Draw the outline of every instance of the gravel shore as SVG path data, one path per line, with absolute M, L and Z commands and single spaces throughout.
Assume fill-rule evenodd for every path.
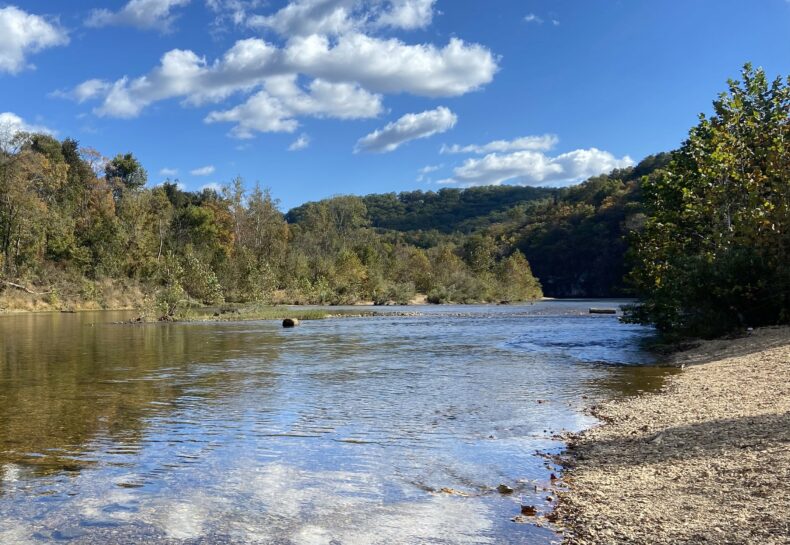
M 662 392 L 607 403 L 592 410 L 604 424 L 570 438 L 568 450 L 562 457 L 568 491 L 560 493 L 560 504 L 555 514 L 564 529 L 566 544 L 790 544 L 790 328 L 765 328 L 739 339 L 706 342 L 675 357 L 676 364 L 685 366 L 682 372 L 669 378 Z

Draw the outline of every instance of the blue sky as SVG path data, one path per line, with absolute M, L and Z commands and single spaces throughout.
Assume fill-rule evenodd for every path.
M 333 194 L 426 190 L 482 184 L 566 185 L 657 152 L 676 148 L 696 120 L 746 60 L 763 67 L 772 76 L 790 74 L 790 2 L 783 0 L 290 0 L 215 0 L 19 1 L 0 5 L 0 124 L 13 128 L 51 130 L 59 137 L 71 136 L 109 156 L 131 150 L 148 169 L 151 185 L 174 177 L 191 190 L 228 181 L 236 175 L 272 188 L 284 209 Z

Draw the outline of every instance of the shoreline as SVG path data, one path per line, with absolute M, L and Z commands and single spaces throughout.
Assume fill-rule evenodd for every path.
M 395 308 L 446 307 L 456 306 L 471 307 L 502 307 L 504 303 L 485 302 L 465 303 L 428 303 L 421 299 L 415 299 L 406 304 L 396 304 L 376 305 L 371 302 L 362 302 L 336 305 L 322 304 L 274 303 L 272 304 L 234 303 L 188 307 L 166 320 L 149 314 L 152 308 L 138 305 L 121 305 L 104 307 L 96 305 L 65 305 L 58 307 L 16 308 L 0 308 L 0 316 L 39 314 L 74 314 L 90 312 L 139 312 L 141 317 L 132 319 L 129 323 L 179 322 L 244 321 L 266 319 L 300 318 L 305 320 L 344 317 L 413 316 L 423 314 L 416 311 L 400 311 Z M 538 299 L 510 302 L 506 305 L 531 305 L 541 302 L 557 301 L 546 297 Z
M 761 328 L 742 338 L 705 341 L 691 349 L 672 355 L 670 363 L 683 368 L 681 373 L 667 377 L 664 387 L 658 392 L 606 402 L 589 410 L 602 422 L 594 427 L 566 437 L 567 449 L 554 460 L 563 466 L 562 483 L 566 489 L 558 491 L 559 503 L 553 515 L 566 545 L 606 544 L 785 544 L 790 543 L 790 374 L 790 327 Z

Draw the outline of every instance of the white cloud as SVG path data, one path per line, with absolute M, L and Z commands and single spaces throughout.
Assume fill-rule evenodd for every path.
M 345 89 L 358 88 L 369 97 L 374 93 L 409 93 L 422 96 L 455 96 L 464 94 L 490 82 L 497 69 L 496 61 L 485 47 L 453 39 L 441 50 L 432 45 L 408 45 L 396 39 L 383 40 L 359 34 L 350 34 L 331 43 L 327 37 L 318 35 L 292 39 L 283 50 L 257 38 L 240 40 L 219 59 L 210 64 L 192 51 L 175 49 L 163 54 L 159 65 L 146 75 L 133 79 L 124 77 L 111 84 L 92 79 L 79 85 L 71 94 L 75 96 L 103 97 L 103 103 L 94 110 L 98 115 L 123 118 L 136 117 L 147 106 L 158 101 L 181 97 L 185 103 L 194 105 L 222 100 L 237 92 L 250 90 L 263 85 L 271 78 L 284 75 L 295 78 L 300 74 L 328 83 L 343 84 Z
M 201 191 L 210 190 L 215 192 L 218 193 L 222 193 L 222 189 L 223 189 L 221 185 L 217 183 L 209 183 L 203 185 L 198 189 Z
M 381 96 L 372 94 L 354 84 L 342 83 L 332 83 L 317 79 L 310 83 L 308 92 L 304 92 L 297 84 L 295 76 L 282 76 L 266 79 L 264 89 L 253 95 L 244 103 L 229 110 L 211 112 L 204 120 L 209 123 L 222 122 L 232 122 L 237 123 L 230 133 L 236 138 L 252 138 L 255 132 L 294 132 L 299 126 L 296 116 L 329 117 L 343 119 L 355 119 L 377 117 L 382 110 Z
M 446 107 L 438 107 L 437 109 L 415 114 L 411 113 L 405 115 L 396 121 L 388 124 L 382 129 L 377 130 L 360 139 L 356 144 L 355 152 L 363 151 L 384 153 L 393 151 L 406 142 L 417 139 L 426 138 L 438 133 L 442 133 L 454 127 L 457 121 L 457 116 Z
M 239 40 L 217 59 L 208 59 L 191 50 L 173 49 L 163 54 L 158 65 L 146 74 L 136 77 L 124 76 L 114 81 L 92 78 L 69 90 L 53 93 L 81 102 L 91 100 L 101 101 L 93 110 L 96 115 L 121 118 L 137 117 L 149 106 L 160 101 L 178 99 L 184 107 L 223 102 L 235 94 L 247 94 L 244 102 L 209 112 L 204 119 L 207 123 L 225 122 L 234 124 L 229 134 L 238 138 L 250 138 L 260 132 L 295 132 L 303 117 L 357 119 L 378 117 L 383 111 L 383 95 L 404 93 L 428 97 L 459 96 L 476 90 L 491 82 L 498 69 L 498 61 L 488 48 L 453 37 L 442 47 L 430 43 L 408 44 L 399 39 L 370 35 L 383 28 L 413 29 L 426 27 L 433 20 L 436 0 L 295 0 L 270 15 L 250 15 L 250 10 L 262 4 L 262 0 L 205 0 L 207 7 L 220 18 L 230 17 L 236 23 L 274 30 L 285 37 L 279 46 L 256 37 Z M 172 21 L 171 8 L 185 4 L 190 0 L 132 0 L 118 12 L 96 15 L 94 23 L 125 22 L 164 28 Z M 139 7 L 150 2 L 150 19 L 143 20 Z
M 434 12 L 433 7 L 437 0 L 392 0 L 390 9 L 381 14 L 374 22 L 374 26 L 381 27 L 389 26 L 394 28 L 409 29 L 425 28 L 431 24 Z
M 97 79 L 91 79 L 80 84 L 74 88 L 73 93 L 74 98 L 80 103 L 98 96 L 109 89 L 110 84 L 104 81 Z
M 221 102 L 238 93 L 250 94 L 246 102 L 208 115 L 207 122 L 236 122 L 232 135 L 249 138 L 256 132 L 297 130 L 299 116 L 331 117 L 350 119 L 376 117 L 382 110 L 383 95 L 404 93 L 429 97 L 459 96 L 478 89 L 490 82 L 498 69 L 497 60 L 488 48 L 453 38 L 442 47 L 430 43 L 408 44 L 396 38 L 384 38 L 367 34 L 383 27 L 418 28 L 431 23 L 435 0 L 295 0 L 271 15 L 250 17 L 248 11 L 258 2 L 235 0 L 206 0 L 208 6 L 217 13 L 231 11 L 247 23 L 290 33 L 280 46 L 257 37 L 239 40 L 219 58 L 210 60 L 191 50 L 173 49 L 163 54 L 159 64 L 146 74 L 136 77 L 125 76 L 113 82 L 95 78 L 82 83 L 70 91 L 55 93 L 78 101 L 101 100 L 94 110 L 97 115 L 124 118 L 136 117 L 149 105 L 163 100 L 180 99 L 184 106 Z M 282 80 L 293 82 L 285 94 L 271 91 Z
M 187 188 L 185 184 L 181 182 L 170 180 L 168 177 L 168 179 L 160 181 L 160 182 L 154 185 L 154 187 L 160 187 L 167 183 L 173 184 L 177 187 L 176 188 L 182 191 L 187 191 Z
M 506 152 L 522 150 L 528 150 L 547 151 L 554 148 L 559 141 L 558 136 L 551 134 L 521 137 L 511 140 L 498 140 L 482 145 L 473 145 L 461 146 L 456 144 L 451 146 L 443 145 L 439 152 L 443 154 L 485 154 L 495 152 Z
M 14 6 L 0 7 L 0 72 L 17 73 L 29 66 L 26 59 L 28 55 L 50 47 L 65 45 L 69 42 L 68 34 L 56 23 L 49 21 L 41 16 L 28 13 Z
M 430 181 L 429 175 L 441 169 L 443 165 L 429 165 L 419 169 L 419 175 L 417 178 L 417 182 L 422 182 L 426 180 Z
M 130 0 L 123 8 L 115 12 L 103 8 L 93 10 L 86 21 L 86 26 L 93 27 L 116 26 L 130 26 L 142 29 L 152 29 L 165 32 L 170 31 L 177 16 L 170 12 L 173 8 L 182 7 L 190 3 L 190 0 Z
M 479 159 L 469 159 L 455 169 L 452 178 L 444 180 L 441 183 L 459 183 L 466 186 L 489 185 L 499 185 L 507 181 L 513 181 L 520 185 L 564 185 L 578 182 L 590 177 L 602 174 L 617 168 L 624 168 L 635 164 L 628 155 L 619 159 L 610 153 L 593 148 L 576 150 L 553 157 L 548 156 L 541 152 L 525 150 L 507 154 L 493 153 Z
M 309 147 L 310 143 L 310 137 L 306 134 L 302 134 L 289 146 L 288 151 L 298 151 L 303 150 Z
M 394 93 L 406 92 L 415 95 L 433 97 L 463 95 L 491 81 L 497 69 L 496 61 L 489 50 L 477 44 L 468 44 L 454 37 L 445 47 L 440 49 L 430 44 L 408 45 L 397 39 L 381 39 L 358 33 L 353 33 L 339 38 L 335 44 L 325 36 L 314 35 L 304 38 L 293 38 L 284 52 L 286 65 L 297 71 L 333 81 L 354 81 L 373 92 Z
M 545 22 L 544 19 L 533 13 L 529 13 L 524 19 L 528 23 L 533 23 L 541 25 Z M 557 19 L 549 19 L 553 26 L 559 26 L 561 22 Z
M 308 36 L 312 34 L 320 34 L 337 35 L 352 30 L 356 24 L 351 15 L 357 0 L 297 0 L 290 3 L 272 15 L 264 16 L 259 15 L 251 16 L 246 23 L 253 28 L 266 28 L 274 30 L 281 35 L 289 37 L 297 35 L 302 36 Z
M 247 22 L 249 10 L 254 9 L 265 3 L 268 0 L 205 0 L 206 7 L 215 14 L 215 19 L 212 24 L 215 30 L 220 29 L 229 22 L 237 27 Z
M 207 165 L 207 166 L 196 168 L 190 171 L 191 176 L 207 176 L 213 174 L 216 170 L 213 165 Z
M 159 173 L 161 176 L 165 176 L 170 177 L 178 175 L 178 170 L 173 168 L 169 168 L 165 167 L 160 170 Z
M 54 130 L 41 125 L 30 124 L 19 116 L 11 112 L 2 112 L 0 115 L 0 138 L 6 138 L 12 136 L 18 132 L 40 133 L 49 134 L 55 134 Z
M 269 15 L 253 15 L 246 18 L 246 24 L 252 28 L 272 30 L 285 37 L 320 35 L 336 36 L 354 31 L 364 31 L 370 29 L 392 28 L 408 30 L 427 27 L 433 20 L 435 0 L 294 0 L 276 12 Z

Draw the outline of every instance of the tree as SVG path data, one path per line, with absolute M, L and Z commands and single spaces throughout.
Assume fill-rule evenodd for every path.
M 542 298 L 542 292 L 540 283 L 533 275 L 529 263 L 523 254 L 518 250 L 500 262 L 498 267 L 497 278 L 502 286 L 499 291 L 505 300 L 512 301 L 522 301 Z
M 643 300 L 628 312 L 629 320 L 655 324 L 663 333 L 713 336 L 740 326 L 756 326 L 790 321 L 790 78 L 785 82 L 779 77 L 770 84 L 763 70 L 745 65 L 741 81 L 729 81 L 729 90 L 714 101 L 714 114 L 709 118 L 702 115 L 681 148 L 673 153 L 669 166 L 646 179 L 643 188 L 648 219 L 635 244 L 632 280 Z
M 138 160 L 130 153 L 117 155 L 105 165 L 104 170 L 106 178 L 113 188 L 113 191 L 116 201 L 120 200 L 124 191 L 132 191 L 140 189 L 147 183 L 147 173 Z

